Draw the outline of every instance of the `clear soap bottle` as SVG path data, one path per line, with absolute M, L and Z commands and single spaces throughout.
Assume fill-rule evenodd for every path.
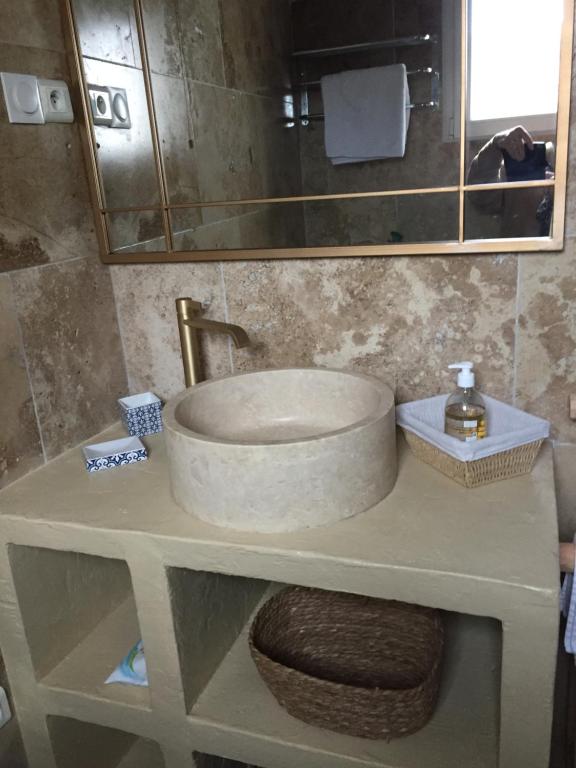
M 487 431 L 486 406 L 480 394 L 474 389 L 475 379 L 472 362 L 462 362 L 448 366 L 452 369 L 459 369 L 457 388 L 453 394 L 449 396 L 445 408 L 445 433 L 464 442 L 472 442 L 486 437 Z

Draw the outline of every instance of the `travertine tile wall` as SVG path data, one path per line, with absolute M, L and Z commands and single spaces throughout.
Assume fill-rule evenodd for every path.
M 116 420 L 116 398 L 126 391 L 126 376 L 109 271 L 100 264 L 77 125 L 17 126 L 8 123 L 2 98 L 0 103 L 0 488 Z M 20 0 L 0 3 L 0 70 L 37 74 L 44 77 L 70 79 L 64 51 L 58 0 Z
M 205 303 L 207 316 L 243 324 L 253 340 L 252 349 L 236 351 L 221 339 L 204 339 L 209 375 L 285 365 L 323 365 L 369 371 L 392 383 L 402 401 L 446 391 L 452 384 L 446 365 L 465 356 L 475 360 L 483 390 L 552 420 L 556 446 L 561 522 L 565 537 L 576 530 L 576 424 L 568 420 L 568 396 L 576 387 L 576 117 L 572 125 L 566 249 L 558 254 L 391 258 L 291 261 L 113 267 L 112 274 L 131 390 L 153 389 L 166 398 L 184 386 L 173 301 L 178 295 L 190 295 Z

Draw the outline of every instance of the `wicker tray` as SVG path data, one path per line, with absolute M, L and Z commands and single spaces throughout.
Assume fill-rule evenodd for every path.
M 417 457 L 465 487 L 471 488 L 529 473 L 544 439 L 549 436 L 550 422 L 487 396 L 483 396 L 487 409 L 488 437 L 470 442 L 461 442 L 444 433 L 446 394 L 433 397 L 398 405 L 396 409 L 397 422 L 403 430 L 410 447 Z
M 328 591 L 295 587 L 282 591 L 265 603 L 254 620 L 249 638 L 251 654 L 261 676 L 279 703 L 293 716 L 307 723 L 341 733 L 373 739 L 389 739 L 414 733 L 425 725 L 431 717 L 437 699 L 443 643 L 443 624 L 438 611 L 408 604 Z
M 403 430 L 408 444 L 415 455 L 423 461 L 431 465 L 444 474 L 467 488 L 472 488 L 521 475 L 530 473 L 543 441 L 539 440 L 483 458 L 466 462 L 453 457 L 407 430 Z

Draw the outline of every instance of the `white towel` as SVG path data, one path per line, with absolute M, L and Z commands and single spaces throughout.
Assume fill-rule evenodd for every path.
M 325 121 L 325 135 L 326 153 L 334 165 L 363 162 L 404 156 L 410 116 L 410 99 L 406 67 L 403 63 L 389 66 L 347 71 L 322 77 L 321 82 Z

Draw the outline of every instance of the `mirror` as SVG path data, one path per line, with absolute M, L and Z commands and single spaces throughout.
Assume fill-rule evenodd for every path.
M 532 182 L 551 185 L 520 189 L 497 189 L 467 193 L 465 216 L 467 238 L 501 238 L 550 237 L 552 227 L 556 154 L 561 45 L 564 8 L 563 0 L 549 0 L 545 7 L 536 0 L 523 0 L 522 4 L 497 0 L 469 0 L 469 43 L 468 104 L 466 130 L 467 183 L 471 185 Z M 509 30 L 500 45 L 495 45 L 494 19 L 502 30 Z M 540 18 L 546 29 L 547 44 L 541 45 L 542 26 L 534 21 Z
M 502 0 L 68 0 L 72 48 L 83 87 L 88 153 L 95 158 L 93 184 L 105 262 L 174 260 L 550 250 L 562 248 L 573 8 L 569 0 Z

